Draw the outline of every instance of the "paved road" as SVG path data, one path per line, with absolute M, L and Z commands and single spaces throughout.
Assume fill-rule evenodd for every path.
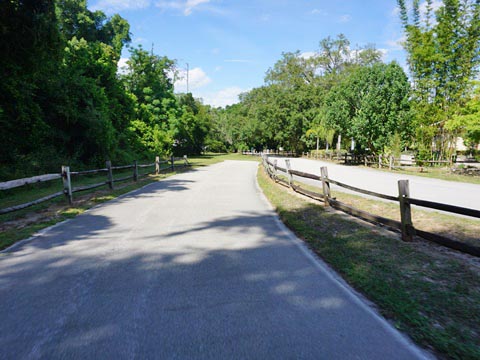
M 215 359 L 412 359 L 424 356 L 345 288 L 281 225 L 257 189 L 255 180 L 256 162 L 226 162 L 172 177 L 100 206 L 46 232 L 42 236 L 0 255 L 0 359 L 133 359 L 191 359 L 196 358 Z
M 415 198 L 459 206 L 480 210 L 480 185 L 434 179 L 411 175 L 391 173 L 368 168 L 362 168 L 351 166 L 338 165 L 333 163 L 306 159 L 293 158 L 291 162 L 292 169 L 320 175 L 320 167 L 327 166 L 329 177 L 335 180 L 360 188 L 394 196 L 398 196 L 398 180 L 403 179 L 409 179 L 410 196 Z M 278 165 L 283 167 L 285 166 L 283 158 L 278 158 Z M 313 180 L 297 179 L 300 181 L 313 184 Z M 340 189 L 332 185 L 332 189 Z M 343 189 L 340 191 L 347 191 Z

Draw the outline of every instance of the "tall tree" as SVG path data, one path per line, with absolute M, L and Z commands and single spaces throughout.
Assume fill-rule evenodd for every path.
M 457 135 L 462 136 L 466 145 L 473 149 L 480 143 L 480 85 L 477 81 L 476 84 L 469 95 L 464 107 L 458 112 L 460 113 L 456 115 L 446 123 L 446 128 L 450 131 Z
M 174 139 L 170 129 L 170 121 L 177 120 L 183 115 L 179 111 L 177 101 L 173 92 L 173 84 L 169 74 L 174 71 L 175 62 L 166 57 L 161 57 L 139 47 L 130 49 L 131 56 L 127 63 L 128 67 L 126 72 L 122 77 L 127 90 L 134 96 L 136 103 L 136 117 L 130 128 L 133 132 L 134 136 L 132 140 L 137 144 L 137 151 L 147 154 L 166 154 L 171 153 Z
M 42 158 L 48 158 L 55 154 L 54 150 L 46 144 L 44 140 L 52 130 L 43 116 L 48 112 L 48 96 L 54 92 L 53 85 L 61 59 L 61 43 L 56 20 L 53 0 L 12 0 L 2 2 L 0 9 L 0 149 L 0 164 L 11 164 L 17 161 L 24 161 L 38 164 Z M 37 150 L 45 145 L 43 154 Z
M 388 64 L 379 63 L 372 66 L 364 66 L 358 68 L 334 87 L 327 97 L 326 102 L 326 117 L 330 127 L 334 128 L 339 132 L 355 139 L 358 145 L 375 153 L 381 153 L 389 146 L 394 134 L 399 132 L 404 142 L 408 141 L 410 136 L 409 105 L 408 100 L 410 92 L 410 87 L 407 77 L 402 69 L 396 62 Z
M 351 61 L 350 41 L 346 38 L 344 34 L 339 34 L 336 39 L 331 38 L 330 36 L 321 40 L 319 44 L 320 49 L 317 58 L 318 63 L 325 74 L 335 74 L 341 72 Z
M 58 144 L 59 151 L 64 152 L 68 158 L 77 159 L 84 163 L 102 163 L 106 158 L 123 161 L 129 145 L 127 131 L 133 112 L 132 98 L 126 92 L 117 75 L 117 64 L 124 44 L 130 42 L 129 23 L 116 14 L 109 18 L 101 11 L 92 12 L 87 7 L 86 1 L 60 0 L 55 3 L 59 28 L 64 42 L 64 52 L 63 63 L 59 70 L 58 84 L 61 90 L 55 101 L 57 105 L 50 117 L 50 123 L 56 129 L 54 143 Z
M 408 62 L 413 82 L 418 144 L 420 155 L 426 157 L 430 154 L 432 141 L 436 143 L 436 148 L 441 156 L 447 156 L 454 149 L 448 144 L 453 144 L 452 134 L 446 131 L 445 124 L 456 115 L 464 102 L 469 89 L 470 82 L 477 72 L 480 61 L 480 2 L 476 0 L 443 0 L 441 6 L 434 12 L 432 0 L 426 0 L 423 7 L 419 0 L 412 0 L 410 13 L 405 0 L 398 0 L 400 15 L 406 36 L 405 47 L 408 54 Z

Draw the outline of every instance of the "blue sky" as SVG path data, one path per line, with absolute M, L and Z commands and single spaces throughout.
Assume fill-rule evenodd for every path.
M 334 37 L 341 33 L 345 34 L 353 47 L 373 44 L 384 52 L 384 61 L 396 60 L 404 66 L 405 54 L 398 42 L 403 36 L 396 8 L 396 0 L 333 1 L 315 0 L 114 0 L 89 0 L 90 9 L 99 9 L 109 14 L 118 13 L 130 22 L 133 46 L 140 44 L 148 50 L 153 46 L 156 54 L 176 59 L 179 67 L 185 69 L 189 63 L 189 87 L 194 96 L 202 98 L 204 103 L 216 106 L 223 106 L 236 102 L 238 94 L 262 85 L 265 73 L 281 57 L 281 53 L 298 50 L 307 54 L 318 50 L 319 41 L 328 36 Z M 186 91 L 185 79 L 176 83 L 176 92 Z M 122 62 L 128 57 L 128 52 L 124 52 Z

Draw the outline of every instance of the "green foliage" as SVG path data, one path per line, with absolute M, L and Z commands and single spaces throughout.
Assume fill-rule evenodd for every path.
M 55 79 L 55 73 L 61 61 L 61 43 L 57 28 L 53 0 L 23 2 L 19 1 L 4 1 L 0 7 L 0 115 L 0 164 L 4 165 L 13 163 L 24 158 L 43 145 L 45 136 L 50 133 L 51 129 L 44 117 L 48 110 L 48 102 L 45 98 L 54 92 Z M 54 153 L 49 145 L 47 151 Z
M 129 23 L 117 14 L 107 17 L 102 11 L 89 11 L 86 0 L 51 0 L 29 1 L 12 0 L 0 6 L 0 127 L 0 177 L 5 178 L 27 176 L 37 172 L 58 171 L 61 164 L 74 164 L 78 167 L 104 164 L 106 158 L 119 163 L 141 158 L 171 154 L 175 140 L 186 139 L 181 148 L 182 153 L 200 153 L 212 117 L 209 110 L 191 96 L 183 103 L 173 95 L 173 85 L 170 76 L 174 69 L 174 61 L 148 52 L 140 48 L 132 49 L 128 72 L 120 77 L 118 73 L 118 64 L 123 47 L 130 41 Z
M 281 147 L 298 152 L 302 151 L 307 147 L 317 147 L 322 143 L 327 148 L 332 145 L 335 135 L 355 138 L 361 148 L 367 148 L 375 152 L 381 152 L 390 142 L 390 137 L 397 132 L 401 133 L 403 143 L 409 142 L 411 134 L 408 99 L 410 87 L 407 78 L 402 69 L 395 63 L 386 65 L 380 62 L 380 53 L 371 45 L 364 48 L 350 51 L 349 42 L 342 34 L 335 39 L 329 38 L 321 40 L 318 54 L 308 58 L 303 57 L 299 52 L 281 54 L 282 58 L 268 71 L 265 79 L 266 85 L 252 90 L 241 97 L 241 103 L 226 110 L 227 121 L 222 122 L 223 128 L 228 124 L 236 124 L 240 136 L 235 140 L 247 148 L 268 148 L 273 149 Z
M 383 103 L 377 105 L 385 111 L 396 112 L 394 102 L 398 101 L 397 107 L 403 109 L 405 94 L 402 87 L 405 79 L 389 68 L 393 74 L 387 74 L 375 84 L 380 85 L 381 81 L 391 77 L 393 83 L 379 86 L 385 90 L 380 94 L 381 90 L 368 87 L 369 75 L 363 69 L 373 68 L 380 62 L 381 54 L 372 45 L 352 51 L 348 40 L 343 34 L 334 39 L 329 37 L 321 41 L 319 51 L 311 57 L 304 57 L 299 51 L 283 53 L 281 58 L 267 72 L 264 86 L 256 88 L 241 96 L 241 102 L 219 113 L 220 122 L 214 123 L 213 130 L 225 135 L 233 148 L 277 149 L 281 147 L 298 153 L 321 143 L 328 147 L 333 143 L 335 135 L 352 133 L 351 127 L 355 116 L 357 128 L 352 132 L 365 131 L 370 125 L 370 120 L 365 118 L 376 110 L 372 103 L 370 108 L 362 103 L 364 113 L 356 111 L 349 102 L 357 95 L 353 91 L 364 91 L 367 87 L 371 97 L 362 97 L 364 103 L 381 99 Z M 387 119 L 398 125 L 401 114 L 384 114 L 375 120 L 385 126 Z M 382 129 L 378 130 L 381 136 L 387 137 L 391 132 L 390 123 L 386 130 Z M 377 140 L 377 134 L 373 134 L 368 140 L 372 143 L 374 136 L 380 148 L 386 140 Z M 364 120 L 363 128 L 359 121 Z M 392 95 L 390 91 L 400 92 Z M 358 81 L 354 79 L 354 74 L 358 77 Z M 408 93 L 408 81 L 406 88 Z
M 418 149 L 424 153 L 435 142 L 435 147 L 443 157 L 447 157 L 453 150 L 452 146 L 454 134 L 447 131 L 453 128 L 444 127 L 446 123 L 452 121 L 462 107 L 469 90 L 470 82 L 476 75 L 480 59 L 480 5 L 478 1 L 443 0 L 442 5 L 434 12 L 432 0 L 426 0 L 425 12 L 421 11 L 419 0 L 413 0 L 410 14 L 405 0 L 398 0 L 400 15 L 404 28 L 406 36 L 405 48 L 408 54 L 408 61 L 414 86 L 413 96 L 416 118 Z
M 197 100 L 189 93 L 180 95 L 176 97 L 173 92 L 173 84 L 169 75 L 175 72 L 175 62 L 169 58 L 157 56 L 139 47 L 130 49 L 131 56 L 127 64 L 126 74 L 122 76 L 127 90 L 135 98 L 136 108 L 136 119 L 132 121 L 130 129 L 133 135 L 133 142 L 137 145 L 137 150 L 146 156 L 161 155 L 171 155 L 198 154 L 202 151 L 205 139 L 210 126 L 210 114 L 205 106 Z
M 401 134 L 402 140 L 406 141 L 410 133 L 408 96 L 410 90 L 408 80 L 401 67 L 397 63 L 384 64 L 378 63 L 371 66 L 360 66 L 339 82 L 329 95 L 326 104 L 327 118 L 331 125 L 336 127 L 341 133 L 354 138 L 359 146 L 364 149 L 368 149 L 375 153 L 381 153 L 390 144 L 391 138 L 397 131 Z
M 453 116 L 445 125 L 448 130 L 463 137 L 465 144 L 473 149 L 476 145 L 480 143 L 480 88 L 478 82 L 474 90 L 462 109 L 460 109 L 459 113 Z

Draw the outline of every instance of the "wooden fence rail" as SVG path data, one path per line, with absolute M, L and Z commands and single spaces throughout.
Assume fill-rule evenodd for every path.
M 31 184 L 48 181 L 61 178 L 61 174 L 44 174 L 46 175 L 35 176 L 33 177 L 20 179 L 12 180 L 0 183 L 0 190 L 5 190 L 14 188 L 22 186 L 29 184 Z
M 332 179 L 328 179 L 328 181 L 332 184 L 351 190 L 357 192 L 367 195 L 376 197 L 392 201 L 399 201 L 398 197 L 396 197 L 379 193 L 359 188 L 351 186 L 338 181 L 336 181 Z
M 308 158 L 317 159 L 326 159 L 330 160 L 343 161 L 344 164 L 351 165 L 357 165 L 362 164 L 366 166 L 370 165 L 379 168 L 400 169 L 404 170 L 412 167 L 422 167 L 428 165 L 453 165 L 456 163 L 463 163 L 462 161 L 458 161 L 453 158 L 450 160 L 418 160 L 412 157 L 403 157 L 397 158 L 391 155 L 364 155 L 340 152 L 333 151 L 317 154 L 315 152 L 303 154 Z
M 147 176 L 153 174 L 158 174 L 163 171 L 168 171 L 173 170 L 177 167 L 185 167 L 190 165 L 186 155 L 183 157 L 171 157 L 170 160 L 161 160 L 157 155 L 155 162 L 146 164 L 138 164 L 136 160 L 131 165 L 113 166 L 110 161 L 106 161 L 106 168 L 78 171 L 70 171 L 69 166 L 62 166 L 60 174 L 48 174 L 26 178 L 13 180 L 0 183 L 0 190 L 7 190 L 30 184 L 34 184 L 58 179 L 62 179 L 63 185 L 63 190 L 34 200 L 29 202 L 1 209 L 0 210 L 0 215 L 24 209 L 53 199 L 60 196 L 64 195 L 71 205 L 73 201 L 73 194 L 83 191 L 90 190 L 107 185 L 112 191 L 114 188 L 114 184 L 120 182 L 130 180 L 136 181 L 141 177 Z M 106 172 L 106 181 L 75 187 L 72 186 L 72 178 L 87 175 L 93 175 Z M 114 178 L 113 170 L 126 170 L 133 169 L 132 174 L 121 178 Z M 154 171 L 139 174 L 138 168 L 154 167 Z M 174 163 L 179 161 L 184 162 L 180 165 Z M 162 168 L 162 164 L 168 165 Z
M 414 235 L 420 236 L 425 239 L 450 248 L 479 257 L 480 257 L 480 247 L 474 246 L 439 235 L 417 229 L 413 225 L 411 213 L 411 205 L 415 205 L 476 218 L 480 218 L 480 211 L 473 209 L 466 208 L 423 200 L 410 197 L 408 180 L 398 180 L 399 193 L 398 197 L 378 193 L 348 185 L 332 179 L 328 177 L 327 167 L 321 167 L 321 176 L 290 169 L 290 162 L 286 160 L 287 169 L 278 166 L 276 160 L 272 163 L 265 154 L 262 158 L 264 167 L 271 178 L 285 186 L 289 187 L 297 192 L 317 200 L 323 201 L 326 206 L 331 206 L 335 208 L 371 222 L 383 224 L 393 229 L 400 230 L 404 241 L 412 241 Z M 399 207 L 401 222 L 372 214 L 343 203 L 331 197 L 330 190 L 330 183 L 347 189 L 367 195 L 372 196 L 399 203 Z M 321 182 L 322 194 L 304 189 L 299 185 L 294 184 L 294 175 L 299 177 L 311 179 Z M 287 175 L 288 181 L 277 176 L 278 171 Z
M 87 170 L 84 171 L 70 172 L 70 175 L 73 176 L 90 175 L 96 174 L 102 172 L 106 172 L 109 170 L 106 168 L 101 169 Z

